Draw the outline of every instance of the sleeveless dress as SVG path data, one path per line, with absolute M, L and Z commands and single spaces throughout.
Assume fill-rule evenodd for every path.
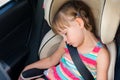
M 65 53 L 62 57 L 59 64 L 56 66 L 54 66 L 45 71 L 44 70 L 44 75 L 50 80 L 84 80 L 82 76 L 77 70 L 77 69 L 72 60 L 67 47 L 65 49 Z M 79 55 L 86 67 L 88 68 L 95 79 L 96 80 L 96 73 L 97 75 L 96 70 L 96 65 L 97 65 L 96 61 L 99 50 L 104 46 L 99 42 L 98 41 L 96 45 L 90 53 L 83 54 L 79 53 Z

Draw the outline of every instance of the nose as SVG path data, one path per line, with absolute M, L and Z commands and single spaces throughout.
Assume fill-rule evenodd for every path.
M 66 43 L 67 41 L 67 39 L 64 35 L 63 38 Z

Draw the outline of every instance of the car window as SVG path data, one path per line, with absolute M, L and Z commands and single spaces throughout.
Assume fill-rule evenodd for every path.
M 14 5 L 15 5 L 16 1 L 12 0 L 0 0 L 0 16 L 2 14 L 8 10 Z
M 6 4 L 12 0 L 0 0 L 0 7 L 4 6 Z

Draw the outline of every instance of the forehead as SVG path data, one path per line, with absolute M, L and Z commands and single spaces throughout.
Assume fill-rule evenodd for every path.
M 68 28 L 76 25 L 76 20 L 68 20 L 66 21 L 64 20 L 58 23 L 56 28 L 59 30 L 57 31 L 61 31 Z
M 72 21 L 74 21 L 75 17 L 74 15 L 70 15 L 69 13 L 69 15 L 66 13 L 60 11 L 57 15 L 54 21 L 55 25 L 54 28 L 55 26 L 55 31 L 58 33 L 65 29 L 67 28 L 65 27 L 69 27 Z

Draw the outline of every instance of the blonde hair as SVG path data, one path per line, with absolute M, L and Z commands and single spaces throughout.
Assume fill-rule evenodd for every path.
M 58 11 L 54 17 L 52 23 L 52 29 L 57 35 L 59 32 L 59 28 L 62 29 L 63 29 L 66 27 L 62 25 L 66 25 L 69 26 L 68 20 L 69 21 L 70 20 L 74 20 L 78 17 L 82 19 L 84 21 L 84 25 L 86 29 L 92 32 L 94 32 L 95 29 L 92 29 L 96 27 L 95 26 L 93 16 L 91 11 L 89 7 L 84 3 L 81 1 L 76 0 L 72 1 L 69 1 L 62 6 Z M 69 20 L 68 18 L 69 16 Z

